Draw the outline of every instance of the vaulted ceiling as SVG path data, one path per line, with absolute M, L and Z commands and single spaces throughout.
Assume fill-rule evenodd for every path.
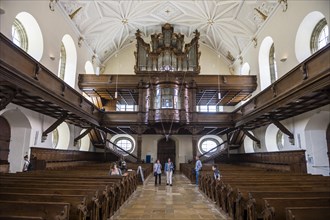
M 139 28 L 148 43 L 150 34 L 161 32 L 161 26 L 166 23 L 171 23 L 174 27 L 174 31 L 182 33 L 189 39 L 193 37 L 195 29 L 200 32 L 200 44 L 203 44 L 214 50 L 218 55 L 224 57 L 229 63 L 232 62 L 240 56 L 241 52 L 249 46 L 258 32 L 263 26 L 265 22 L 272 14 L 281 1 L 275 0 L 206 0 L 172 1 L 158 0 L 154 1 L 146 0 L 74 0 L 59 0 L 59 5 L 65 15 L 70 17 L 74 28 L 78 32 L 80 36 L 95 54 L 99 60 L 103 64 L 123 48 L 135 43 L 135 33 Z

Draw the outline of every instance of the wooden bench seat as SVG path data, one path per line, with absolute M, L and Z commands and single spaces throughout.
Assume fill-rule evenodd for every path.
M 0 201 L 10 201 L 43 202 L 51 202 L 70 203 L 70 219 L 73 220 L 86 219 L 88 214 L 90 214 L 91 210 L 91 207 L 88 207 L 87 204 L 91 205 L 91 199 L 90 197 L 88 202 L 87 199 L 89 198 L 83 195 L 68 195 L 46 194 L 37 194 L 17 193 L 0 193 Z
M 309 220 L 313 219 L 322 220 L 329 220 L 330 218 L 330 206 L 326 207 L 287 207 L 286 210 L 286 220 Z
M 302 191 L 304 192 L 298 191 L 250 191 L 247 193 L 240 193 L 240 196 L 236 199 L 235 216 L 239 216 L 245 219 L 253 219 L 257 214 L 262 212 L 263 208 L 263 202 L 264 204 L 263 198 L 271 197 L 274 198 L 297 198 L 302 197 L 306 198 L 319 197 L 330 197 L 330 189 L 327 191 Z
M 330 197 L 301 197 L 297 198 L 264 198 L 264 209 L 262 213 L 261 212 L 263 219 L 276 220 L 281 220 L 286 218 L 286 210 L 284 210 L 288 207 L 315 207 L 330 206 Z
M 54 219 L 67 220 L 69 219 L 70 205 L 69 203 L 42 202 L 29 202 L 9 201 L 0 201 L 0 216 L 26 216 L 37 217 L 35 216 L 41 217 L 45 219 Z

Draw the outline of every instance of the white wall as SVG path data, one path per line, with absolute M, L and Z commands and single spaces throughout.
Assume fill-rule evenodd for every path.
M 85 65 L 86 61 L 91 60 L 92 55 L 91 51 L 87 48 L 85 43 L 83 43 L 81 49 L 78 45 L 78 40 L 79 36 L 73 30 L 69 24 L 70 17 L 63 15 L 60 8 L 56 6 L 54 12 L 49 10 L 49 1 L 11 1 L 7 1 L 0 0 L 0 7 L 6 12 L 0 15 L 0 30 L 7 38 L 12 39 L 11 28 L 14 20 L 17 14 L 23 11 L 27 12 L 33 16 L 38 23 L 42 33 L 44 42 L 44 51 L 40 62 L 56 75 L 58 72 L 58 65 L 60 57 L 61 42 L 64 35 L 69 34 L 74 40 L 77 51 L 77 67 L 76 69 L 77 73 L 85 73 Z M 55 60 L 51 60 L 50 56 L 55 57 Z M 75 88 L 79 88 L 76 85 Z M 77 78 L 76 80 L 75 79 L 77 85 Z
M 134 71 L 135 60 L 134 51 L 136 51 L 136 47 L 135 44 L 131 44 L 117 53 L 117 55 L 112 56 L 105 65 L 105 69 L 104 74 L 135 74 Z M 222 56 L 218 56 L 214 51 L 202 44 L 201 43 L 199 48 L 202 54 L 200 58 L 201 74 L 212 75 L 222 74 L 223 75 L 230 75 L 229 69 L 227 64 Z
M 179 165 L 180 163 L 184 163 L 193 158 L 192 151 L 192 139 L 191 135 L 174 135 L 169 138 L 171 138 L 175 141 L 176 145 L 176 168 L 179 169 Z M 165 136 L 159 135 L 143 135 L 142 138 L 142 159 L 146 159 L 146 155 L 151 155 L 151 162 L 153 163 L 156 161 L 157 157 L 157 142 Z

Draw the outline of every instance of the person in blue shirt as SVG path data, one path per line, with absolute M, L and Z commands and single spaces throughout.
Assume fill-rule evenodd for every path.
M 196 156 L 195 173 L 196 171 L 196 187 L 198 185 L 198 181 L 199 173 L 202 167 L 202 164 L 199 158 L 199 156 Z
M 219 169 L 218 170 L 217 165 L 213 165 L 212 168 L 212 169 L 214 173 L 214 179 L 216 180 L 220 180 L 220 176 L 221 177 Z
M 172 178 L 174 167 L 173 163 L 172 163 L 170 158 L 169 157 L 167 163 L 165 163 L 165 168 L 164 168 L 166 175 L 167 180 L 165 181 L 167 181 L 167 185 L 173 186 L 172 185 Z
M 162 170 L 162 166 L 159 159 L 157 159 L 156 163 L 155 163 L 153 168 L 155 179 L 155 185 L 157 185 L 157 179 L 159 176 L 159 185 L 161 185 L 161 175 L 162 171 L 160 170 Z

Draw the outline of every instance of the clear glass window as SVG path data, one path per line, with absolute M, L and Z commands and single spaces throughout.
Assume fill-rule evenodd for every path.
M 215 140 L 211 139 L 208 139 L 204 140 L 201 144 L 201 150 L 202 152 L 206 152 L 211 151 L 210 152 L 211 153 L 215 152 L 217 149 L 212 149 L 214 150 L 210 151 L 212 148 L 215 148 L 217 146 L 217 142 Z
M 12 36 L 14 44 L 15 44 L 25 51 L 27 51 L 28 47 L 28 39 L 26 31 L 24 27 L 21 22 L 17 19 L 15 19 L 13 24 L 12 27 Z
M 325 18 L 324 18 L 318 22 L 314 29 L 312 33 L 311 40 L 311 52 L 314 53 L 326 45 L 329 41 L 329 28 Z
M 128 152 L 133 149 L 133 144 L 131 140 L 127 138 L 121 138 L 117 140 L 115 144 L 126 151 L 128 151 Z M 119 152 L 121 149 L 118 148 Z

